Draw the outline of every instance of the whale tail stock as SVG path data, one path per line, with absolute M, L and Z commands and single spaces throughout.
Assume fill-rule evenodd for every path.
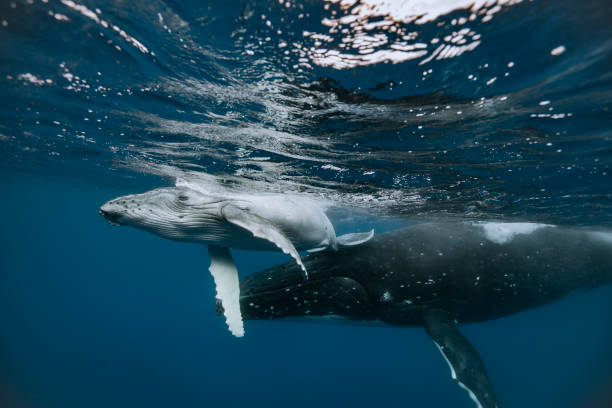
M 446 360 L 449 366 L 453 380 L 460 386 L 465 389 L 478 408 L 499 408 L 499 404 L 481 358 L 474 347 L 459 331 L 455 321 L 451 315 L 443 311 L 436 309 L 425 311 L 423 317 L 424 328 Z

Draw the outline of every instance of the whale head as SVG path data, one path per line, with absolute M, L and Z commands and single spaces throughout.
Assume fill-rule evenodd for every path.
M 218 221 L 218 204 L 220 200 L 190 189 L 181 187 L 157 188 L 141 194 L 135 194 L 118 197 L 107 202 L 100 207 L 99 211 L 112 225 L 127 225 L 141 229 L 169 239 L 185 241 L 202 241 L 207 233 L 211 233 Z
M 240 307 L 243 319 L 250 320 L 273 319 L 293 319 L 323 322 L 338 322 L 351 323 L 378 320 L 376 302 L 362 282 L 342 266 L 354 259 L 359 247 L 353 247 L 338 253 L 330 251 L 319 252 L 303 258 L 309 273 L 309 280 L 304 280 L 299 266 L 293 262 L 278 265 L 265 270 L 251 274 L 240 281 Z M 224 311 L 221 302 L 217 302 L 217 313 L 222 316 Z

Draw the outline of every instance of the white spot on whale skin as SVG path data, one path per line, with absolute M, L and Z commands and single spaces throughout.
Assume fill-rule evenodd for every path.
M 472 225 L 483 227 L 486 238 L 495 243 L 502 244 L 509 242 L 517 235 L 522 234 L 530 234 L 539 229 L 547 227 L 553 227 L 552 225 L 544 224 L 520 222 L 516 223 L 481 222 L 477 222 Z
M 557 56 L 562 54 L 566 51 L 566 47 L 563 45 L 561 45 L 551 50 L 550 53 L 553 56 Z
M 381 301 L 387 302 L 392 301 L 393 298 L 392 297 L 389 291 L 385 291 L 381 297 Z

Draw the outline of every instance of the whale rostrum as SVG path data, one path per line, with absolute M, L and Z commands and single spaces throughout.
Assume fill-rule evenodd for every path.
M 302 258 L 311 278 L 307 282 L 300 279 L 299 269 L 292 264 L 283 264 L 251 275 L 242 280 L 240 306 L 245 319 L 307 318 L 360 323 L 366 321 L 383 325 L 423 327 L 449 365 L 452 378 L 467 391 L 478 407 L 489 408 L 500 407 L 483 362 L 474 346 L 458 330 L 458 324 L 491 320 L 549 303 L 577 289 L 590 288 L 612 283 L 612 234 L 529 223 L 469 222 L 421 223 L 378 235 L 362 246 L 314 254 Z M 224 307 L 217 303 L 218 311 Z
M 297 250 L 336 250 L 340 247 L 359 245 L 371 239 L 374 232 L 357 233 L 336 237 L 334 228 L 324 211 L 315 201 L 300 196 L 285 194 L 249 194 L 219 189 L 209 190 L 179 181 L 175 187 L 159 188 L 140 194 L 126 195 L 109 201 L 100 207 L 100 212 L 112 225 L 127 225 L 141 229 L 171 240 L 202 243 L 208 245 L 211 264 L 209 269 L 215 281 L 218 299 L 222 302 L 228 327 L 233 335 L 241 337 L 245 334 L 239 304 L 239 283 L 238 272 L 229 248 L 249 250 L 279 250 L 292 257 L 301 270 L 304 278 L 309 276 Z

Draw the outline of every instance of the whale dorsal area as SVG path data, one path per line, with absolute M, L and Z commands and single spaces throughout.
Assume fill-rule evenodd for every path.
M 208 249 L 211 262 L 209 270 L 215 282 L 217 294 L 216 297 L 220 300 L 224 310 L 224 315 L 229 329 L 232 334 L 237 337 L 244 337 L 244 331 L 239 299 L 240 295 L 238 271 L 231 255 L 229 248 L 209 244 Z
M 447 362 L 451 371 L 451 376 L 460 386 L 466 390 L 471 398 L 479 408 L 500 408 L 497 399 L 481 358 L 474 346 L 460 333 L 452 316 L 442 310 L 432 309 L 424 311 L 423 320 L 425 329 Z
M 301 268 L 306 278 L 308 277 L 307 271 L 296 248 L 293 244 L 284 234 L 280 229 L 267 220 L 235 205 L 227 204 L 222 208 L 221 213 L 225 219 L 229 222 L 250 232 L 254 237 L 263 239 L 273 244 L 286 254 L 291 256 Z

